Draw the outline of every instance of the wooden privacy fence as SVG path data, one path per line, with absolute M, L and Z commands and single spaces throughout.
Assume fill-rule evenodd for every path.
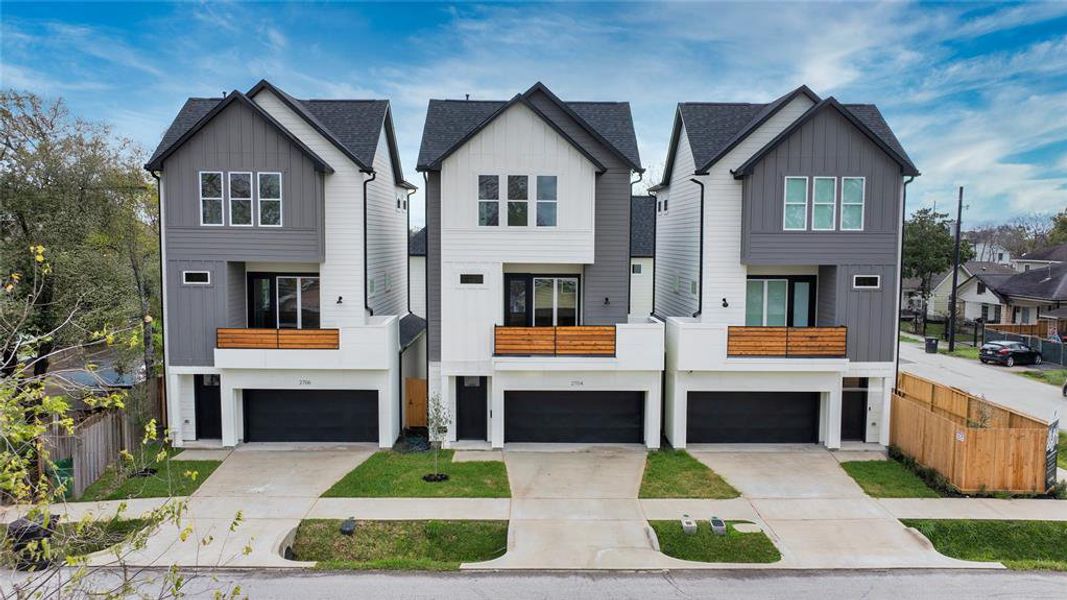
M 80 497 L 88 486 L 99 479 L 108 465 L 119 459 L 119 453 L 123 446 L 124 415 L 120 412 L 110 412 L 96 413 L 77 425 L 73 441 L 73 472 L 72 493 L 75 498 Z
M 427 379 L 405 378 L 406 407 L 404 415 L 405 427 L 427 427 L 428 414 Z
M 951 484 L 964 493 L 989 492 L 1046 493 L 1056 482 L 1056 447 L 1058 423 L 1046 423 L 954 388 L 906 373 L 900 373 L 892 404 L 890 440 L 903 453 L 946 477 Z
M 1037 324 L 987 324 L 986 328 L 990 330 L 1021 335 L 1036 336 L 1040 337 L 1048 334 L 1048 325 L 1039 323 Z

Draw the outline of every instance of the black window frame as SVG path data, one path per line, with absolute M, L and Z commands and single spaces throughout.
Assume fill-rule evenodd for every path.
M 314 277 L 320 279 L 320 293 L 321 295 L 321 275 L 317 272 L 275 272 L 254 271 L 246 273 L 246 307 L 245 324 L 246 328 L 265 329 L 278 329 L 277 322 L 277 278 L 282 277 Z M 268 279 L 270 286 L 270 296 L 272 303 L 269 320 L 272 326 L 253 326 L 251 320 L 254 310 L 253 282 L 258 279 Z M 320 295 L 320 316 L 322 307 L 322 300 Z
M 582 278 L 581 274 L 573 273 L 505 273 L 503 289 L 503 314 L 504 326 L 521 327 L 533 327 L 533 278 L 566 278 L 577 279 L 578 283 L 576 302 L 577 327 L 583 324 Z M 524 282 L 527 301 L 525 308 L 524 324 L 517 324 L 508 321 L 512 313 L 509 310 L 509 306 L 511 282 L 516 280 Z

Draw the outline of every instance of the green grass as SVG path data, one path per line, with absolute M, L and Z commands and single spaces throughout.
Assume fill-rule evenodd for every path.
M 1057 461 L 1058 467 L 1063 469 L 1067 469 L 1067 433 L 1060 431 L 1059 434 Z
M 963 346 L 957 342 L 957 346 L 955 350 L 950 353 L 947 349 L 947 342 L 943 342 L 939 347 L 939 353 L 966 359 L 977 360 L 979 355 L 979 347 Z
M 925 482 L 904 466 L 895 460 L 883 461 L 850 461 L 841 463 L 841 467 L 857 482 L 868 496 L 883 498 L 936 498 L 941 496 L 937 491 L 927 486 Z
M 932 542 L 937 551 L 947 556 L 972 561 L 994 561 L 1001 562 L 1010 569 L 1029 570 L 1033 569 L 1067 571 L 1067 522 L 1037 521 L 936 520 L 910 520 L 903 520 L 904 524 L 917 529 Z
M 505 463 L 498 461 L 452 463 L 453 450 L 440 450 L 440 471 L 449 475 L 448 481 L 433 483 L 424 482 L 422 476 L 434 472 L 434 452 L 404 453 L 380 450 L 340 480 L 324 493 L 322 497 L 453 497 L 506 498 L 511 496 Z
M 1053 370 L 1032 370 L 1016 371 L 1017 374 L 1040 382 L 1049 384 L 1058 387 L 1062 387 L 1067 379 L 1067 369 L 1057 369 Z
M 154 461 L 154 455 L 158 450 L 153 448 L 146 451 L 146 456 L 152 456 L 146 466 L 159 470 L 155 475 L 148 477 L 127 477 L 118 464 L 110 466 L 98 480 L 89 486 L 78 500 L 83 501 L 118 500 L 137 498 L 148 498 L 190 495 L 217 469 L 221 461 L 202 460 L 190 461 L 166 459 L 160 462 Z M 168 455 L 173 456 L 181 449 L 168 449 Z
M 678 520 L 670 521 L 650 521 L 650 525 L 656 532 L 661 550 L 665 555 L 684 560 L 715 563 L 772 563 L 781 559 L 780 553 L 771 541 L 763 532 L 749 533 L 739 533 L 734 527 L 736 521 L 727 521 L 727 533 L 724 537 L 713 534 L 707 520 L 699 521 L 697 534 L 685 535 Z
M 721 499 L 737 497 L 741 494 L 716 473 L 683 450 L 660 450 L 648 453 L 639 496 L 641 498 L 702 498 Z
M 304 520 L 298 527 L 293 545 L 294 559 L 304 561 L 318 561 L 318 568 L 330 569 L 377 570 L 412 570 L 443 571 L 458 570 L 461 563 L 487 561 L 506 553 L 508 521 L 358 521 L 355 534 L 351 537 L 340 534 L 339 529 L 342 520 Z

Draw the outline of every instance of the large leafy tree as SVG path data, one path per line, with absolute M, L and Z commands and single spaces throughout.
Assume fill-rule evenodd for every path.
M 955 243 L 953 223 L 945 213 L 940 213 L 928 208 L 917 210 L 905 223 L 903 247 L 903 261 L 902 268 L 904 277 L 918 279 L 920 283 L 920 293 L 925 305 L 931 291 L 933 278 L 936 274 L 951 270 L 954 260 Z M 961 263 L 972 260 L 974 255 L 972 246 L 968 243 L 961 243 L 960 258 Z
M 1067 211 L 1054 216 L 1052 220 L 1052 227 L 1048 234 L 1048 244 L 1055 245 L 1067 243 Z

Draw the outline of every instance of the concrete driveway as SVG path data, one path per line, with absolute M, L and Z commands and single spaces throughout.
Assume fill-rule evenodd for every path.
M 773 448 L 754 446 L 746 451 L 690 450 L 692 455 L 722 476 L 742 493 L 784 556 L 778 566 L 785 568 L 930 568 L 999 566 L 955 560 L 937 553 L 926 539 L 903 524 L 875 500 L 867 497 L 859 486 L 843 471 L 835 454 L 816 446 Z
M 222 464 L 189 499 L 182 525 L 193 529 L 185 542 L 180 540 L 180 529 L 172 524 L 164 524 L 144 548 L 129 557 L 129 564 L 150 566 L 229 567 L 254 566 L 294 566 L 302 564 L 284 560 L 279 552 L 286 539 L 308 513 L 320 495 L 339 479 L 361 463 L 378 449 L 373 443 L 333 446 L 286 444 L 250 444 L 239 446 L 227 455 Z M 197 454 L 211 451 L 188 450 L 183 458 L 198 459 Z M 231 531 L 231 525 L 239 512 L 244 520 Z M 211 537 L 211 542 L 205 545 L 198 542 Z M 247 555 L 244 550 L 247 545 L 251 550 Z
M 1020 367 L 1009 368 L 996 365 L 984 365 L 977 361 L 940 354 L 926 354 L 921 346 L 901 341 L 900 348 L 900 369 L 904 371 L 961 389 L 1042 419 L 1051 420 L 1059 414 L 1061 430 L 1067 430 L 1067 401 L 1057 387 L 1029 379 L 1019 375 L 1024 369 Z

